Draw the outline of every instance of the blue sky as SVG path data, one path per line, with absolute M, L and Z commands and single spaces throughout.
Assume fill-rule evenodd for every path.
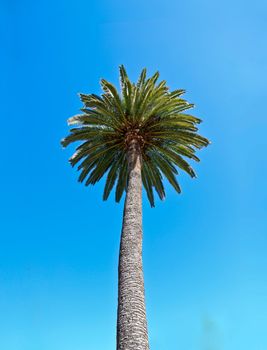
M 101 1 L 13 1 L 1 1 L 0 22 L 2 45 L 0 60 L 3 69 L 1 83 L 2 104 L 0 238 L 0 348 L 6 350 L 68 350 L 115 349 L 116 300 L 117 294 L 117 260 L 122 211 L 122 204 L 115 204 L 113 199 L 102 203 L 103 182 L 89 189 L 77 183 L 77 174 L 66 161 L 73 150 L 62 150 L 58 142 L 67 132 L 66 119 L 77 113 L 81 105 L 76 93 L 100 93 L 99 79 L 103 77 L 117 83 L 118 65 L 124 63 L 133 81 L 145 65 L 151 74 L 158 69 L 171 88 L 186 88 L 187 98 L 196 104 L 195 114 L 202 118 L 201 133 L 212 139 L 212 145 L 199 153 L 202 163 L 195 165 L 199 177 L 194 181 L 181 174 L 179 180 L 184 191 L 179 197 L 167 186 L 167 199 L 152 210 L 144 200 L 144 258 L 147 306 L 151 349 L 222 350 L 266 350 L 267 302 L 267 216 L 266 113 L 265 109 L 267 60 L 266 33 L 267 4 L 264 0 L 206 1 Z

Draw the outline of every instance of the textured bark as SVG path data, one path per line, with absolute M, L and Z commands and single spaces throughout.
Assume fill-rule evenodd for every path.
M 129 174 L 127 191 L 124 209 L 123 223 L 120 248 L 119 265 L 119 283 L 118 306 L 117 333 L 117 350 L 149 350 L 146 314 L 145 308 L 144 283 L 142 261 L 142 190 L 140 149 L 138 143 L 132 139 L 128 153 L 128 168 Z

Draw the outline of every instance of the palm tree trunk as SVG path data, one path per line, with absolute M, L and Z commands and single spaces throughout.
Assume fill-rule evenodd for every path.
M 128 152 L 128 171 L 129 173 L 127 191 L 125 203 L 120 247 L 119 264 L 119 282 L 118 305 L 117 334 L 117 350 L 149 350 L 147 326 L 144 292 L 144 285 L 142 261 L 142 189 L 140 148 L 136 140 L 132 140 Z

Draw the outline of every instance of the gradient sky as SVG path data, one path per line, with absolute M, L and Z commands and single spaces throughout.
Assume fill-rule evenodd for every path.
M 134 81 L 145 65 L 151 73 L 158 69 L 171 88 L 186 88 L 186 98 L 196 104 L 195 114 L 202 118 L 201 133 L 212 140 L 212 145 L 198 153 L 202 163 L 195 165 L 199 178 L 192 180 L 182 173 L 179 178 L 184 193 L 179 196 L 167 185 L 167 199 L 152 210 L 144 199 L 144 255 L 146 294 L 151 350 L 267 350 L 267 205 L 266 119 L 267 25 L 267 5 L 265 0 L 214 0 L 117 1 L 53 0 L 30 1 L 2 0 L 0 13 L 1 43 L 1 96 L 2 100 L 0 238 L 0 350 L 100 350 L 115 349 L 116 302 L 117 294 L 117 263 L 122 212 L 122 204 L 115 204 L 113 197 L 107 202 L 102 202 L 103 181 L 90 189 L 77 183 L 77 173 L 66 162 L 73 149 L 62 150 L 59 141 L 67 132 L 66 118 L 78 113 L 81 106 L 77 93 L 100 93 L 99 79 L 103 77 L 117 84 L 119 64 L 124 63 Z

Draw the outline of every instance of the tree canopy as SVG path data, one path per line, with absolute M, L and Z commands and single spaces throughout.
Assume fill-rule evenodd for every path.
M 104 79 L 100 81 L 103 92 L 100 96 L 95 94 L 79 94 L 83 103 L 82 114 L 76 115 L 68 119 L 68 124 L 75 126 L 61 142 L 64 147 L 76 141 L 81 142 L 76 151 L 69 160 L 72 166 L 77 165 L 80 172 L 78 180 L 86 185 L 95 184 L 107 173 L 103 197 L 105 201 L 115 185 L 115 200 L 119 201 L 127 187 L 128 167 L 127 154 L 131 140 L 135 139 L 140 147 L 142 170 L 142 181 L 151 206 L 155 206 L 154 189 L 161 200 L 165 198 L 165 191 L 163 183 L 164 176 L 179 194 L 181 189 L 177 180 L 178 170 L 183 170 L 192 177 L 196 176 L 195 172 L 186 159 L 191 159 L 198 162 L 199 158 L 195 154 L 196 150 L 208 145 L 208 139 L 198 134 L 197 126 L 202 120 L 185 112 L 195 106 L 181 97 L 186 91 L 182 89 L 170 91 L 165 80 L 159 81 L 159 72 L 147 78 L 147 70 L 143 69 L 136 84 L 131 82 L 123 65 L 119 67 L 120 74 L 120 85 L 122 91 L 118 92 L 115 86 Z

